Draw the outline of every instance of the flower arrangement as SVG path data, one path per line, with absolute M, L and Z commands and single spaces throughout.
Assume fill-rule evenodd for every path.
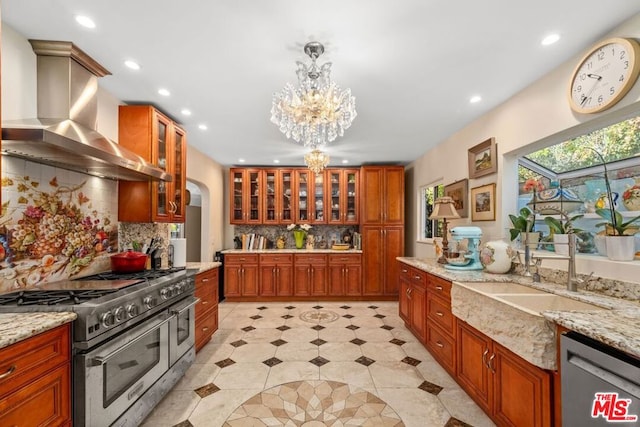
M 292 231 L 295 239 L 296 248 L 300 249 L 303 248 L 307 234 L 307 232 L 313 227 L 309 224 L 291 224 L 287 226 L 287 231 Z
M 307 232 L 313 227 L 309 224 L 290 224 L 286 227 L 288 231 L 302 231 Z
M 525 181 L 523 188 L 524 192 L 532 192 L 533 194 L 533 198 L 535 201 L 536 192 L 539 192 L 544 190 L 544 185 L 539 180 L 532 178 L 530 178 Z

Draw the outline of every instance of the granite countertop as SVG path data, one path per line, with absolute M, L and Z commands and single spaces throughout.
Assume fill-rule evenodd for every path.
M 361 254 L 363 250 L 352 249 L 344 250 L 322 249 L 314 249 L 310 250 L 302 249 L 275 249 L 253 250 L 232 249 L 228 249 L 221 252 L 227 254 L 262 254 L 285 253 L 308 254 L 322 253 L 339 254 Z
M 187 262 L 186 264 L 186 268 L 189 269 L 196 269 L 199 271 L 196 273 L 201 273 L 212 269 L 221 267 L 223 263 L 219 262 L 215 262 L 214 261 L 210 262 Z
M 569 292 L 564 285 L 548 282 L 535 283 L 529 278 L 514 274 L 493 274 L 480 271 L 470 271 L 448 270 L 442 265 L 431 259 L 422 259 L 407 257 L 397 257 L 399 261 L 448 280 L 460 282 L 514 282 L 581 301 L 594 304 L 609 309 L 593 311 L 545 311 L 541 313 L 544 318 L 557 324 L 580 333 L 636 357 L 640 359 L 640 305 L 636 302 L 604 295 L 594 292 L 583 290 L 576 292 Z
M 64 324 L 74 321 L 77 317 L 75 313 L 71 312 L 38 312 L 36 313 L 0 313 L 0 348 L 6 347 L 17 342 L 31 337 Z

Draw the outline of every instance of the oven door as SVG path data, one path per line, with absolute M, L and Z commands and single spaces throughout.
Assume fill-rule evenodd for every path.
M 195 343 L 195 306 L 200 299 L 191 296 L 181 301 L 170 308 L 171 316 L 169 326 L 170 331 L 169 342 L 169 365 L 171 366 L 181 358 Z
M 165 310 L 131 329 L 125 331 L 103 345 L 98 346 L 86 353 L 76 355 L 74 361 L 76 368 L 74 375 L 75 409 L 74 425 L 83 426 L 109 426 L 121 415 L 151 386 L 169 369 L 169 316 Z

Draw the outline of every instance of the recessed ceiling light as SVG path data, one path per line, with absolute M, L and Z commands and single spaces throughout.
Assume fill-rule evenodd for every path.
M 77 15 L 75 18 L 76 22 L 83 27 L 92 29 L 96 27 L 96 25 L 94 21 L 90 18 L 86 16 L 81 15 Z
M 471 103 L 477 103 L 481 101 L 482 100 L 481 96 L 477 95 L 473 96 L 469 99 L 470 104 Z
M 138 70 L 140 69 L 140 65 L 134 61 L 130 60 L 126 60 L 124 63 L 127 67 L 133 70 Z
M 543 46 L 547 46 L 555 43 L 560 39 L 560 35 L 556 33 L 546 36 L 541 42 L 541 43 Z
M 241 163 L 245 163 L 245 159 L 241 158 L 237 160 L 239 161 L 237 162 Z
M 164 88 L 160 88 L 157 93 L 163 96 L 170 96 L 170 91 Z
M 198 127 L 200 130 L 204 130 L 203 131 L 208 129 L 207 125 L 203 124 L 199 124 L 201 125 L 198 125 Z
M 182 109 L 181 112 L 183 115 L 190 116 L 192 114 L 190 110 L 186 109 Z
M 281 162 L 277 159 L 276 159 L 272 161 L 274 162 L 272 163 L 278 164 Z
M 342 162 L 342 164 L 348 164 L 349 162 L 349 160 L 345 159 L 343 159 Z

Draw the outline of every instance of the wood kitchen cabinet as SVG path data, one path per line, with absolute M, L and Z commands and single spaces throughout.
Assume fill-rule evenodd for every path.
M 325 211 L 326 202 L 325 175 L 324 171 L 316 175 L 312 171 L 304 169 L 295 170 L 295 195 L 296 199 L 295 204 L 296 213 L 295 217 L 297 223 L 326 224 L 327 222 Z
M 399 267 L 400 273 L 400 281 L 399 310 L 400 316 L 405 322 L 405 324 L 420 341 L 424 344 L 426 340 L 426 329 L 427 325 L 426 312 L 427 273 L 403 264 Z
M 195 349 L 197 353 L 211 338 L 218 328 L 218 290 L 219 270 L 215 268 L 197 274 L 195 278 L 195 296 L 200 300 L 195 307 Z
M 230 171 L 230 224 L 261 224 L 263 219 L 263 208 L 265 188 L 264 184 L 264 171 L 257 169 L 233 168 Z
M 326 296 L 328 292 L 327 287 L 328 279 L 327 262 L 327 258 L 326 254 L 294 254 L 294 296 Z
M 551 426 L 552 422 L 551 373 L 531 364 L 461 320 L 457 319 L 457 381 L 482 409 L 490 415 L 498 425 L 524 427 Z
M 329 207 L 328 224 L 359 224 L 359 170 L 353 169 L 326 169 L 328 179 L 327 186 L 327 200 Z
M 398 280 L 399 274 L 397 257 L 402 255 L 404 251 L 404 226 L 369 226 L 365 225 L 360 228 L 362 236 L 363 264 L 363 295 L 373 296 L 378 295 L 387 295 L 391 296 L 398 295 Z
M 293 289 L 293 254 L 260 254 L 260 260 L 259 289 L 261 297 L 282 296 L 291 296 L 294 294 Z
M 184 222 L 185 214 L 186 170 L 186 132 L 170 119 L 150 105 L 124 105 L 119 107 L 119 144 L 139 155 L 145 160 L 169 173 L 173 180 L 169 182 L 145 182 L 119 181 L 118 220 L 126 222 L 164 222 L 179 223 Z
M 271 225 L 282 224 L 289 224 L 293 223 L 294 217 L 293 178 L 294 174 L 292 170 L 271 169 L 267 169 L 263 171 L 265 186 L 263 194 L 262 219 L 262 223 Z
M 328 258 L 329 274 L 329 285 L 328 294 L 331 296 L 358 296 L 362 294 L 362 279 L 361 254 L 329 254 Z
M 455 337 L 455 318 L 452 313 L 450 296 L 451 286 L 451 282 L 429 273 L 427 273 L 427 287 L 426 310 L 427 323 L 426 338 L 426 347 L 434 357 L 450 374 L 455 375 L 456 340 Z
M 67 426 L 71 424 L 71 400 L 70 324 L 65 324 L 4 348 L 0 350 L 0 425 L 7 426 L 22 425 L 37 426 Z
M 225 257 L 224 278 L 225 276 L 225 297 L 230 299 L 234 297 L 257 297 L 259 292 L 258 271 L 259 262 L 257 254 L 227 254 Z
M 361 211 L 360 223 L 368 225 L 376 224 L 385 225 L 400 225 L 404 224 L 404 167 L 400 166 L 367 166 L 361 168 L 360 174 L 362 199 L 360 213 Z

